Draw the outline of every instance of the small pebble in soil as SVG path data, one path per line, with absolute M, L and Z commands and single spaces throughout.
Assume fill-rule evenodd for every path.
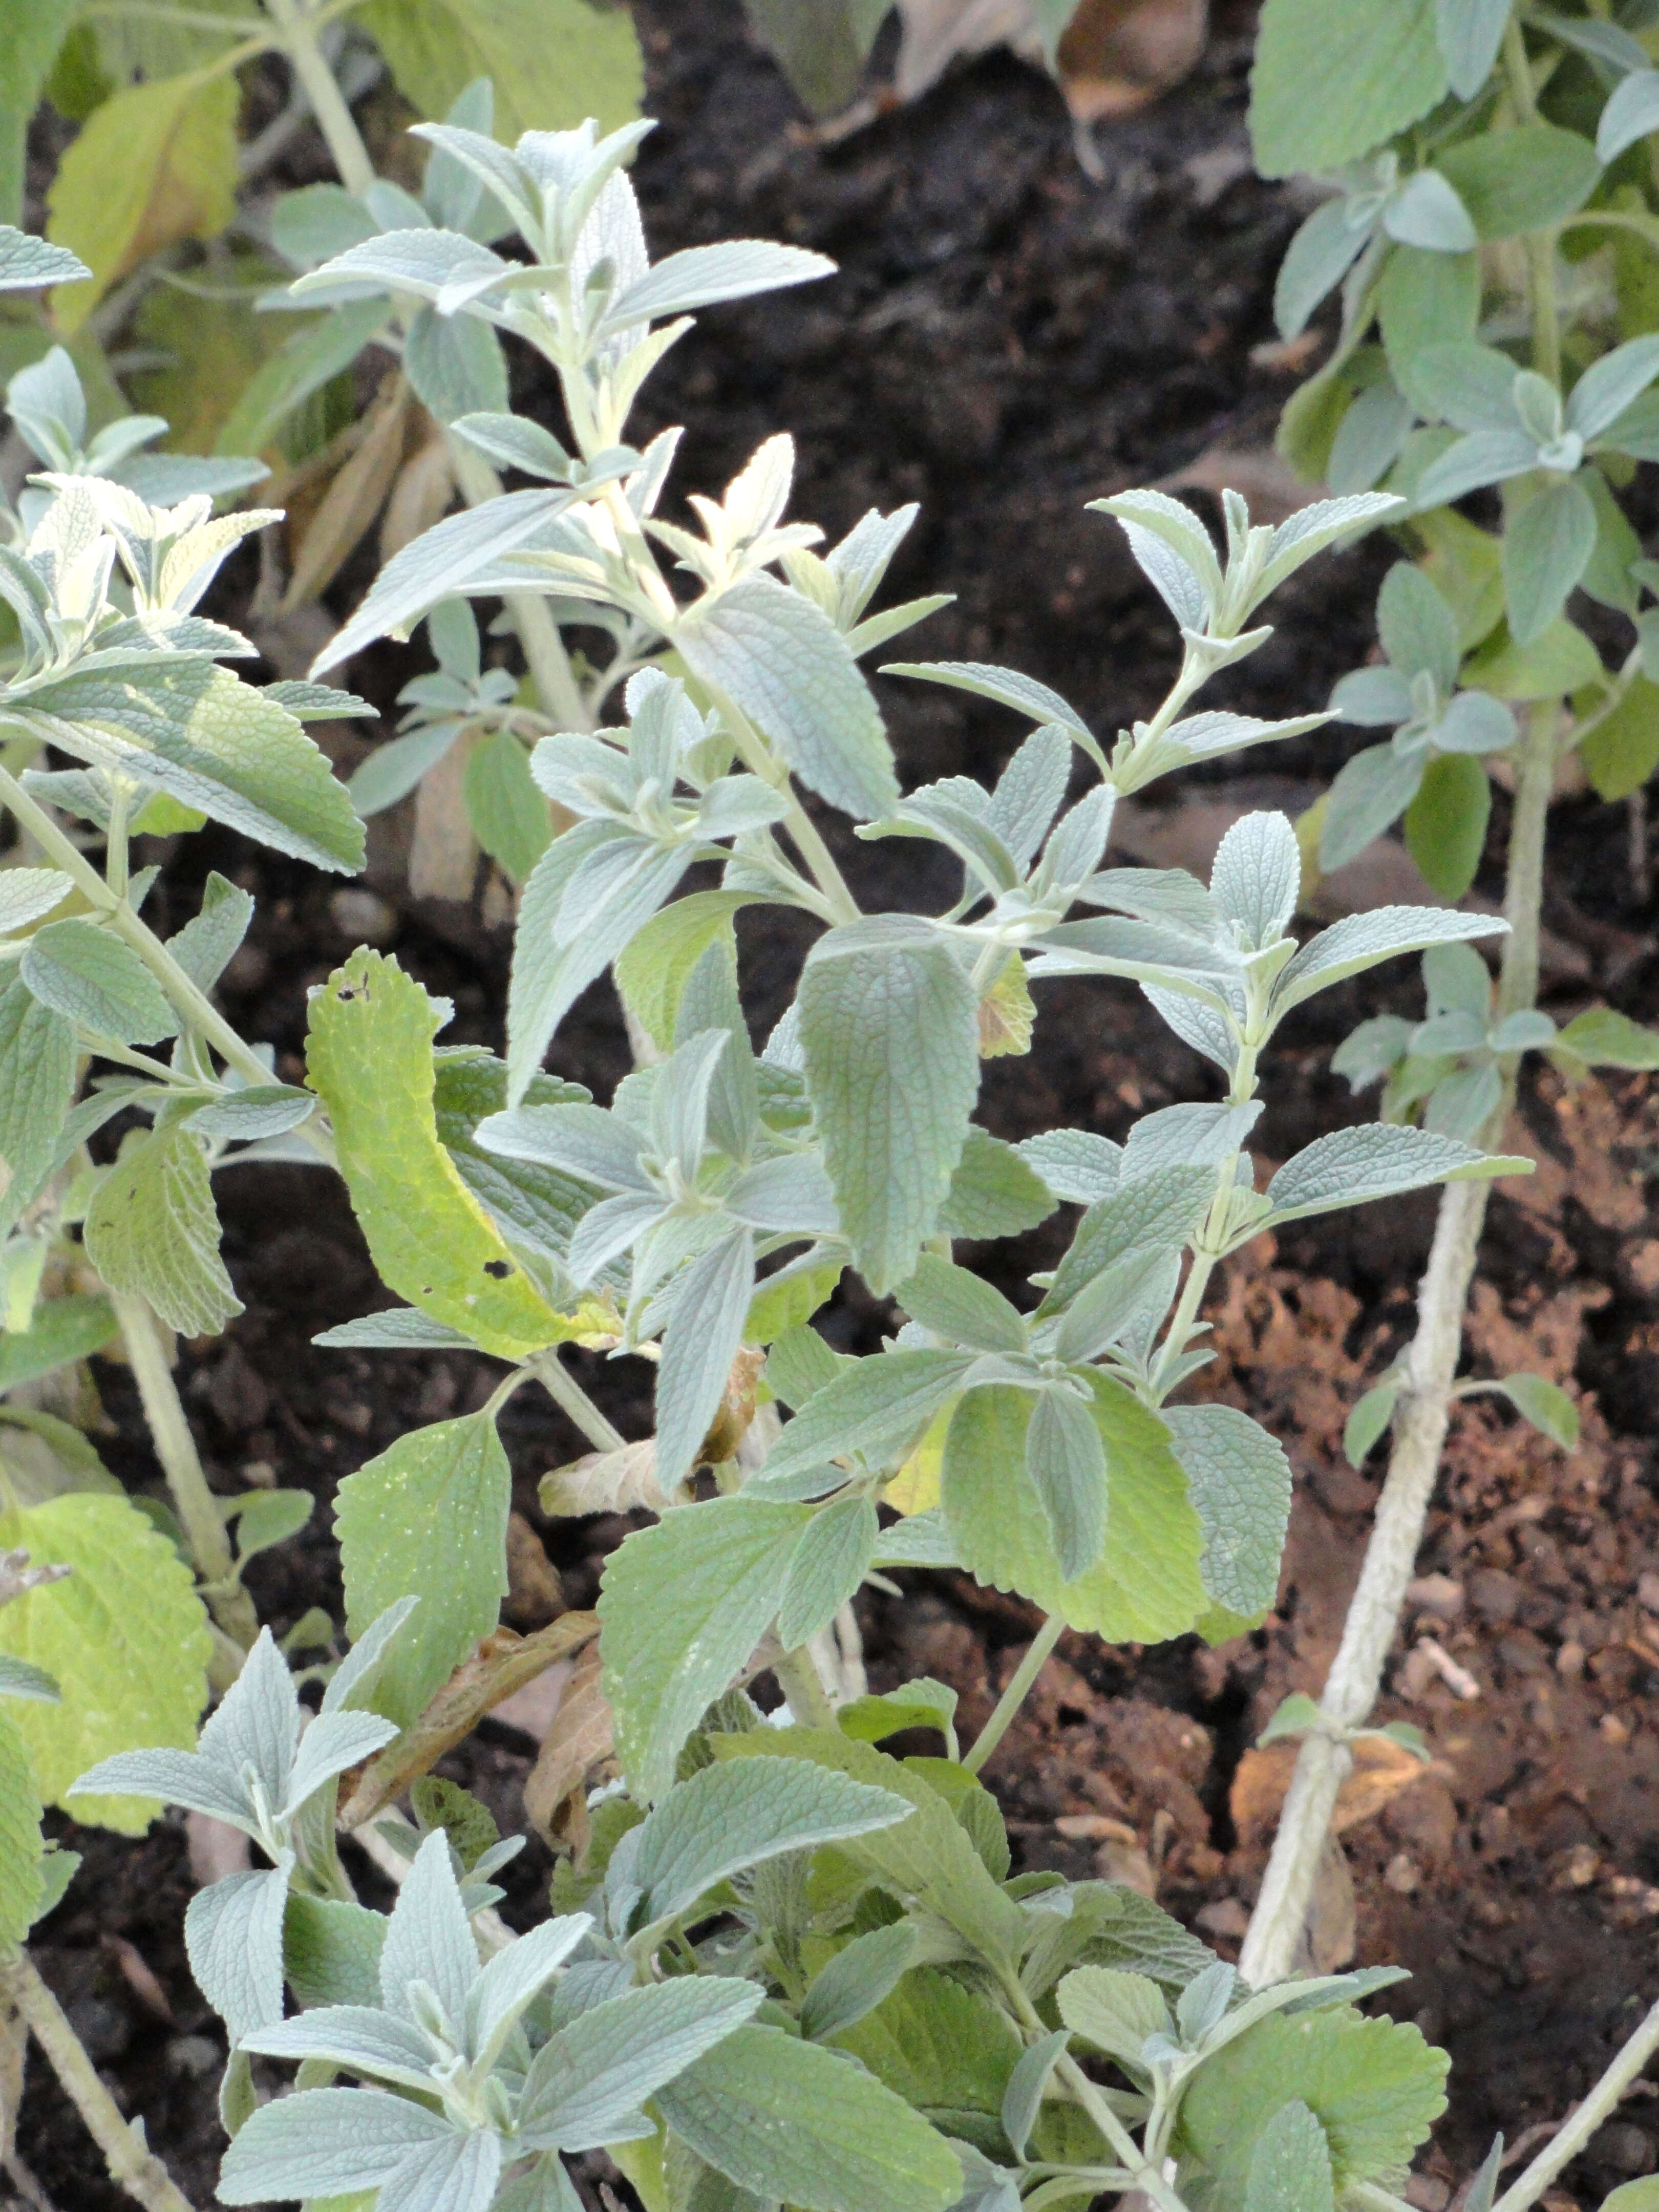
M 173 2038 L 166 2046 L 165 2059 L 168 2072 L 194 2079 L 204 2078 L 216 2071 L 223 2062 L 222 2053 L 216 2043 L 205 2036 L 188 2034 Z
M 1614 2121 L 1599 2129 L 1586 2148 L 1588 2160 L 1622 2176 L 1641 2176 L 1651 2171 L 1656 2159 L 1651 2138 L 1639 2127 L 1626 2121 Z
M 1407 1600 L 1409 1606 L 1419 1611 L 1430 1612 L 1444 1620 L 1451 1620 L 1460 1616 L 1464 1607 L 1465 1592 L 1463 1584 L 1449 1576 L 1441 1573 L 1433 1573 L 1413 1579 L 1407 1586 Z
M 398 932 L 398 915 L 388 902 L 373 891 L 359 888 L 343 888 L 334 891 L 329 901 L 329 919 L 336 932 L 353 943 L 382 947 L 392 942 Z
M 1416 1863 L 1409 1853 L 1401 1850 L 1391 1858 L 1384 1870 L 1383 1880 L 1389 1889 L 1401 1895 L 1412 1895 L 1421 1885 L 1421 1875 Z

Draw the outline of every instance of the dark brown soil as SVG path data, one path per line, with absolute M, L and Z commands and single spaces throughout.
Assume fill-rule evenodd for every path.
M 818 246 L 842 264 L 831 283 L 708 316 L 662 371 L 641 428 L 687 423 L 680 483 L 713 488 L 781 427 L 801 448 L 796 509 L 837 534 L 869 505 L 923 504 L 892 586 L 958 592 L 917 650 L 1015 664 L 1054 684 L 1105 730 L 1152 705 L 1172 665 L 1169 625 L 1088 497 L 1179 472 L 1218 446 L 1262 459 L 1290 377 L 1251 356 L 1271 337 L 1271 281 L 1297 210 L 1249 174 L 1243 124 L 1251 11 L 1227 0 L 1201 70 L 1158 107 L 1101 134 L 1103 182 L 1085 176 L 1051 88 L 994 57 L 837 147 L 814 143 L 728 0 L 640 0 L 659 129 L 636 173 L 659 249 L 750 231 Z M 1634 1079 L 1568 1095 L 1546 1077 L 1526 1100 L 1524 1139 L 1542 1170 L 1494 1200 L 1470 1345 L 1476 1372 L 1540 1370 L 1577 1392 L 1585 1442 L 1570 1459 L 1480 1401 L 1459 1413 L 1384 1715 L 1424 1727 L 1434 1756 L 1427 1771 L 1379 1766 L 1348 1830 L 1359 1957 L 1412 1969 L 1392 2003 L 1453 2052 L 1455 2091 L 1416 2199 L 1436 2212 L 1491 2137 L 1561 2117 L 1659 1987 L 1659 1740 L 1648 1706 L 1659 1680 L 1659 1104 Z M 1248 1747 L 1286 1692 L 1319 1687 L 1357 1570 L 1376 1486 L 1340 1455 L 1344 1413 L 1403 1340 L 1433 1215 L 1427 1199 L 1322 1223 L 1240 1255 L 1218 1294 L 1216 1364 L 1198 1387 L 1256 1411 L 1285 1439 L 1299 1481 L 1279 1611 L 1260 1634 L 1213 1654 L 1188 1643 L 1142 1653 L 1068 1640 L 993 1770 L 1025 1862 L 1139 1881 L 1231 1954 L 1258 1882 L 1279 1771 Z M 252 1574 L 260 1613 L 280 1628 L 340 1595 L 325 1505 L 335 1481 L 411 1426 L 482 1401 L 492 1380 L 479 1359 L 319 1352 L 311 1336 L 377 1302 L 376 1283 L 338 1186 L 307 1170 L 249 1167 L 222 1183 L 227 1255 L 248 1312 L 223 1339 L 185 1353 L 186 1395 L 215 1478 L 240 1488 L 251 1465 L 319 1495 L 316 1525 Z M 40 1939 L 40 1958 L 116 2092 L 198 2203 L 211 2201 L 218 2030 L 186 1973 L 180 1926 L 191 1886 L 181 1828 L 170 1818 L 138 1845 L 54 1822 L 88 1863 Z M 1032 1058 L 991 1064 L 985 1118 L 1011 1136 L 1060 1120 L 1119 1134 L 1136 1113 L 1206 1091 L 1206 1075 L 1126 988 L 1051 988 Z M 1658 1015 L 1652 915 L 1632 903 L 1624 811 L 1567 793 L 1558 810 L 1547 981 L 1559 1013 L 1603 994 L 1638 1018 Z M 222 866 L 260 891 L 260 920 L 224 988 L 232 1017 L 291 1056 L 303 1036 L 305 991 L 351 947 L 357 923 L 331 884 L 208 836 L 179 865 Z M 914 1577 L 902 1601 L 872 1598 L 865 1622 L 875 1685 L 924 1669 L 959 1686 L 970 1723 L 985 1713 L 1035 1624 L 1028 1607 L 950 1577 Z M 1322 562 L 1279 598 L 1276 640 L 1231 679 L 1231 698 L 1255 713 L 1303 712 L 1364 653 L 1386 548 Z M 373 871 L 400 958 L 458 1005 L 453 1038 L 498 1038 L 507 941 L 467 909 L 416 904 L 400 890 L 392 825 Z M 1281 748 L 1263 776 L 1186 783 L 1187 805 L 1130 825 L 1128 849 L 1203 864 L 1229 809 L 1304 802 L 1343 756 L 1341 733 Z M 1327 1071 L 1329 1050 L 1376 997 L 1322 1000 L 1269 1069 L 1262 1147 L 1275 1158 L 1359 1109 Z M 587 1604 L 624 1522 L 541 1524 L 536 1478 L 577 1448 L 556 1413 L 522 1394 L 506 1412 L 520 1508 L 543 1533 L 570 1604 Z M 997 711 L 890 683 L 884 695 L 908 778 L 995 770 L 1017 733 Z M 19 2144 L 62 2212 L 104 2212 L 120 2200 L 38 2064 Z M 1659 2159 L 1658 2081 L 1606 2130 L 1555 2203 L 1583 2204 Z M 554 1061 L 605 1095 L 625 1065 L 612 1003 L 597 990 L 561 1034 Z M 513 1818 L 532 1742 L 492 1722 L 450 1765 Z M 855 883 L 875 906 L 928 896 L 926 848 L 842 843 Z M 155 1474 L 125 1373 L 101 1368 L 111 1463 L 137 1486 Z M 799 946 L 750 944 L 758 1027 L 786 1002 Z M 630 1376 L 595 1364 L 593 1391 L 636 1432 L 646 1408 Z M 1421 1631 L 1474 1677 L 1479 1697 L 1460 1701 L 1413 1650 Z M 535 1913 L 548 1865 L 538 1847 L 516 1863 L 509 1913 Z M 388 701 L 407 660 L 387 652 L 354 673 Z M 1045 1231 L 998 1260 L 1012 1279 L 1053 1258 Z M 828 1324 L 848 1342 L 872 1340 L 874 1311 L 851 1305 Z M 1497 888 L 1505 819 L 1499 800 L 1482 890 Z M 1405 973 L 1383 986 L 1403 1011 L 1417 1004 Z M 1340 1948 L 1340 1895 L 1322 1933 Z

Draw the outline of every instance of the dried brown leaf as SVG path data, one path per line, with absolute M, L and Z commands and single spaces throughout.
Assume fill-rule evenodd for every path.
M 533 1827 L 546 1841 L 579 1849 L 587 1788 L 615 1755 L 611 1711 L 602 1690 L 600 1657 L 597 1647 L 592 1647 L 579 1658 L 524 1790 L 525 1811 Z
M 283 604 L 284 610 L 321 594 L 380 515 L 401 465 L 412 403 L 400 374 L 391 371 L 380 387 L 360 443 L 333 478 L 296 546 L 293 571 Z
M 471 740 L 464 736 L 422 779 L 416 792 L 415 822 L 409 860 L 409 885 L 414 896 L 463 903 L 471 899 L 479 855 L 465 800 L 465 779 Z
M 564 1517 L 642 1510 L 661 1514 L 671 1504 L 655 1480 L 654 1439 L 647 1439 L 610 1451 L 589 1453 L 543 1476 L 538 1491 L 539 1504 L 546 1515 Z

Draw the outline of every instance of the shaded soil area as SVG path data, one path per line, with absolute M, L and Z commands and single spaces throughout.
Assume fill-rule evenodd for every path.
M 1275 489 L 1265 449 L 1291 376 L 1268 354 L 1272 277 L 1299 209 L 1249 174 L 1243 126 L 1251 11 L 1222 4 L 1204 64 L 1160 106 L 1101 133 L 1102 181 L 1079 168 L 1064 112 L 1041 78 L 993 57 L 840 145 L 817 143 L 743 31 L 736 0 L 641 0 L 659 130 L 636 173 L 658 250 L 750 231 L 822 248 L 842 265 L 832 283 L 708 316 L 652 386 L 638 429 L 686 423 L 679 483 L 713 489 L 779 428 L 801 449 L 796 508 L 836 536 L 871 504 L 922 503 L 891 591 L 957 590 L 916 652 L 1013 664 L 1054 685 L 1106 732 L 1154 705 L 1174 665 L 1169 623 L 1089 497 L 1179 474 Z M 1659 1511 L 1654 1435 L 1659 1408 L 1659 1101 L 1632 1078 L 1570 1093 L 1547 1074 L 1528 1091 L 1520 1132 L 1540 1172 L 1494 1198 L 1470 1337 L 1471 1372 L 1543 1371 L 1579 1398 L 1585 1437 L 1570 1458 L 1480 1398 L 1460 1408 L 1383 1714 L 1425 1730 L 1430 1765 L 1376 1755 L 1344 1803 L 1352 1896 L 1337 1870 L 1322 1892 L 1318 1942 L 1413 1971 L 1390 2002 L 1453 2052 L 1454 2094 L 1416 2200 L 1437 2212 L 1490 2139 L 1561 2117 L 1659 1987 Z M 1357 1572 L 1379 1478 L 1342 1458 L 1344 1415 L 1404 1342 L 1434 1212 L 1426 1198 L 1316 1223 L 1238 1255 L 1216 1294 L 1217 1361 L 1195 1386 L 1267 1419 L 1291 1454 L 1297 1495 L 1279 1610 L 1257 1635 L 1214 1653 L 1186 1643 L 1141 1653 L 1068 1639 L 992 1768 L 1024 1863 L 1137 1881 L 1233 1956 L 1264 1858 L 1283 1767 L 1249 1747 L 1286 1692 L 1319 1688 Z M 410 1428 L 483 1403 L 495 1376 L 482 1359 L 318 1352 L 313 1334 L 382 1301 L 342 1192 L 314 1171 L 260 1165 L 222 1179 L 227 1257 L 247 1311 L 222 1340 L 184 1352 L 185 1395 L 215 1480 L 308 1486 L 323 1506 L 306 1535 L 256 1564 L 259 1612 L 280 1629 L 341 1599 L 326 1504 L 336 1481 Z M 184 1829 L 171 1817 L 139 1845 L 54 1823 L 88 1863 L 39 1940 L 40 1960 L 120 2100 L 205 2205 L 221 2144 L 210 2094 L 222 2045 L 186 1972 L 180 1923 L 192 1884 Z M 406 822 L 377 829 L 370 899 L 209 835 L 179 856 L 177 926 L 209 864 L 258 890 L 260 918 L 223 985 L 227 1010 L 296 1078 L 307 993 L 366 933 L 457 1003 L 451 1041 L 499 1041 L 508 939 L 474 908 L 411 901 L 401 887 Z M 1139 1112 L 1212 1091 L 1209 1074 L 1124 987 L 1050 987 L 1031 1058 L 988 1065 L 983 1118 L 1011 1138 L 1061 1121 L 1119 1136 Z M 1563 1018 L 1597 994 L 1640 1018 L 1659 1016 L 1653 917 L 1636 902 L 1624 811 L 1563 793 L 1545 960 L 1547 1004 Z M 1036 1623 L 1030 1607 L 950 1577 L 911 1577 L 902 1600 L 872 1595 L 863 1618 L 873 1686 L 924 1670 L 958 1686 L 969 1726 L 985 1716 Z M 1366 653 L 1382 546 L 1319 562 L 1279 597 L 1275 640 L 1217 693 L 1257 714 L 1304 712 Z M 1225 822 L 1250 805 L 1304 805 L 1352 741 L 1340 731 L 1278 749 L 1262 773 L 1219 769 L 1121 824 L 1127 856 L 1204 866 Z M 1268 1069 L 1261 1148 L 1273 1160 L 1369 1108 L 1328 1073 L 1330 1049 L 1364 1012 L 1421 1003 L 1403 971 L 1375 993 L 1331 994 L 1287 1034 Z M 535 1483 L 580 1445 L 550 1404 L 520 1393 L 503 1416 L 520 1511 L 546 1545 L 569 1605 L 588 1605 L 623 1520 L 544 1523 Z M 890 681 L 882 687 L 907 780 L 996 770 L 1018 732 L 998 711 Z M 35 2066 L 20 2148 L 61 2212 L 106 2212 L 117 2200 L 75 2120 Z M 1659 2104 L 1638 2094 L 1552 2201 L 1578 2205 L 1659 2161 Z M 950 896 L 926 849 L 836 838 L 857 889 L 876 908 Z M 515 1825 L 534 1739 L 493 1721 L 447 1765 Z M 626 1062 L 613 1001 L 596 989 L 560 1034 L 552 1063 L 606 1097 Z M 156 1476 L 125 1373 L 99 1367 L 110 1465 L 140 1488 Z M 744 941 L 757 1030 L 787 1002 L 801 948 L 769 928 Z M 648 1413 L 634 1377 L 592 1363 L 593 1394 L 635 1434 Z M 1063 1223 L 995 1255 L 1006 1284 L 1054 1261 Z M 549 1860 L 535 1845 L 511 1869 L 510 1917 L 539 1909 Z M 410 662 L 390 650 L 353 671 L 358 685 L 388 703 Z M 873 1346 L 882 1315 L 850 1301 L 826 1322 L 840 1343 Z M 1389 895 L 1410 872 L 1391 848 L 1355 896 Z M 552 1593 L 526 1574 L 510 1619 L 545 1620 Z M 1499 793 L 1482 892 L 1499 883 L 1507 809 Z

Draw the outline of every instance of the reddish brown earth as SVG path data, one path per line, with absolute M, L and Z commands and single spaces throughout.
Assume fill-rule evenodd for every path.
M 1167 624 L 1087 497 L 1179 472 L 1214 447 L 1261 456 L 1290 380 L 1251 354 L 1270 338 L 1271 278 L 1297 210 L 1247 173 L 1243 123 L 1250 11 L 1224 4 L 1200 70 L 1158 107 L 1100 133 L 1103 182 L 1078 168 L 1064 112 L 1042 80 L 994 58 L 836 147 L 815 144 L 727 0 L 641 0 L 659 131 L 636 174 L 659 247 L 752 230 L 822 247 L 843 264 L 833 284 L 709 316 L 653 386 L 649 420 L 687 422 L 682 483 L 722 481 L 765 434 L 789 428 L 802 449 L 798 509 L 838 533 L 869 504 L 924 503 L 894 586 L 960 593 L 921 638 L 929 653 L 1016 663 L 1057 686 L 1107 729 L 1155 702 L 1172 665 Z M 1659 1408 L 1659 1097 L 1634 1078 L 1568 1095 L 1547 1075 L 1528 1091 L 1516 1139 L 1540 1156 L 1539 1176 L 1494 1199 L 1469 1342 L 1473 1371 L 1543 1370 L 1578 1397 L 1585 1437 L 1571 1459 L 1481 1400 L 1459 1411 L 1383 1714 L 1425 1730 L 1432 1764 L 1375 1763 L 1347 1806 L 1356 1955 L 1412 1969 L 1391 2003 L 1453 2052 L 1454 2092 L 1418 2200 L 1437 2212 L 1490 2139 L 1560 2117 L 1659 1988 L 1659 1520 L 1654 1432 Z M 1220 1284 L 1214 1365 L 1196 1385 L 1270 1421 L 1290 1449 L 1298 1487 L 1279 1611 L 1259 1634 L 1215 1653 L 1188 1643 L 1140 1653 L 1067 1639 L 993 1768 L 1024 1863 L 1139 1881 L 1231 1956 L 1260 1874 L 1282 1766 L 1248 1747 L 1287 1691 L 1318 1688 L 1356 1575 L 1376 1486 L 1341 1456 L 1345 1412 L 1403 1341 L 1433 1213 L 1426 1199 L 1325 1221 L 1241 1254 Z M 325 1507 L 335 1481 L 411 1426 L 482 1401 L 491 1383 L 480 1360 L 318 1352 L 310 1337 L 376 1302 L 375 1282 L 338 1188 L 307 1171 L 255 1167 L 224 1182 L 228 1256 L 247 1312 L 226 1338 L 185 1352 L 185 1392 L 214 1477 L 307 1486 L 325 1507 L 304 1538 L 257 1564 L 259 1609 L 279 1628 L 340 1596 Z M 121 2101 L 205 2205 L 220 2145 L 211 2094 L 222 2045 L 185 1967 L 180 1923 L 191 1887 L 183 1830 L 170 1819 L 138 1845 L 53 1822 L 88 1863 L 40 1939 L 40 1960 Z M 291 1055 L 302 1039 L 305 993 L 370 927 L 456 1004 L 455 1039 L 499 1037 L 507 943 L 474 908 L 411 901 L 399 886 L 398 823 L 379 839 L 375 904 L 210 836 L 178 858 L 188 878 L 217 864 L 260 891 L 260 920 L 224 987 L 232 1016 Z M 1206 1091 L 1205 1073 L 1126 989 L 1051 988 L 1031 1060 L 991 1064 L 985 1116 L 1009 1136 L 1066 1121 L 1119 1135 L 1136 1113 Z M 1599 994 L 1638 1018 L 1659 1017 L 1653 916 L 1632 888 L 1624 811 L 1567 793 L 1555 815 L 1547 1002 L 1563 1016 Z M 987 1712 L 1035 1624 L 1019 1602 L 936 1575 L 864 1611 L 874 1684 L 925 1670 L 957 1686 L 970 1723 Z M 1231 679 L 1237 703 L 1257 713 L 1304 711 L 1367 652 L 1369 604 L 1387 556 L 1379 547 L 1319 565 L 1280 597 L 1275 641 Z M 1129 852 L 1204 866 L 1224 821 L 1245 804 L 1304 805 L 1343 757 L 1340 733 L 1283 748 L 1266 780 L 1188 781 L 1172 808 L 1126 825 Z M 1275 1160 L 1360 1109 L 1327 1071 L 1330 1048 L 1376 998 L 1322 1000 L 1269 1067 L 1262 1146 Z M 555 1411 L 522 1394 L 506 1412 L 521 1510 L 546 1540 L 569 1605 L 587 1604 L 625 1522 L 540 1522 L 535 1481 L 576 1447 Z M 908 776 L 994 770 L 1017 734 L 995 711 L 890 685 L 887 703 Z M 76 2123 L 35 2067 L 20 2147 L 60 2212 L 102 2212 L 118 2203 Z M 1659 2160 L 1659 2081 L 1632 2098 L 1553 2203 L 1581 2206 Z M 446 1765 L 516 1825 L 532 1741 L 494 1721 Z M 605 1094 L 624 1065 L 612 1004 L 596 991 L 560 1037 L 556 1063 Z M 140 1487 L 156 1477 L 125 1375 L 100 1365 L 109 1461 Z M 917 896 L 916 850 L 848 845 L 848 868 L 874 905 Z M 757 1027 L 784 1003 L 799 946 L 749 945 Z M 598 1368 L 592 1387 L 637 1434 L 647 1411 L 629 1376 Z M 549 1862 L 538 1844 L 514 1869 L 513 1917 L 539 1910 Z M 1009 1283 L 1053 1260 L 1048 1230 L 996 1260 Z M 408 660 L 387 651 L 354 675 L 388 702 Z M 828 1324 L 844 1343 L 874 1342 L 876 1310 L 849 1306 Z M 1478 1694 L 1455 1698 L 1419 1647 L 1431 1635 Z M 1326 1892 L 1319 1940 L 1346 1948 L 1341 1881 Z M 1500 795 L 1481 890 L 1499 885 L 1505 812 Z M 547 1617 L 546 1589 L 526 1591 L 518 1626 Z M 1404 973 L 1383 987 L 1401 1012 L 1420 1004 Z

